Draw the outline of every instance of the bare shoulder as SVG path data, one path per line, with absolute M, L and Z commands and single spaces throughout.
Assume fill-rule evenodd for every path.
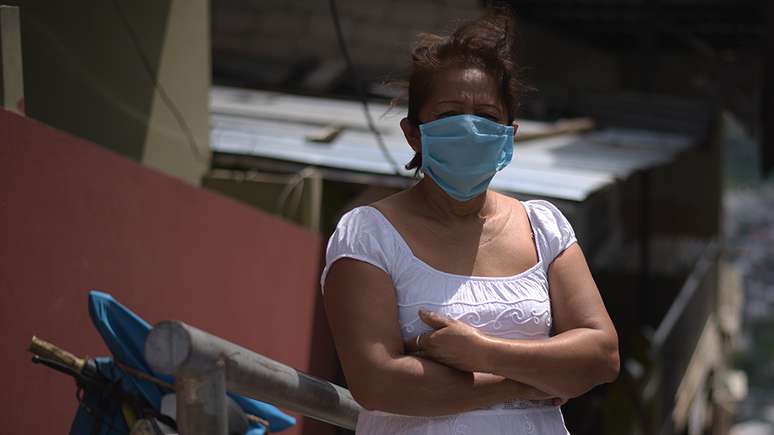
M 497 200 L 501 202 L 501 204 L 507 205 L 507 209 L 511 212 L 515 212 L 526 217 L 527 210 L 526 206 L 523 201 L 522 201 L 517 198 L 506 195 L 492 191 L 493 194 Z
M 374 202 L 368 205 L 379 211 L 388 218 L 401 219 L 406 217 L 412 211 L 412 199 L 409 190 L 403 190 Z

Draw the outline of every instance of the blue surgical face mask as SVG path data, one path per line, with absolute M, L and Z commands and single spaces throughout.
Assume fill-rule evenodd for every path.
M 443 118 L 420 125 L 422 157 L 421 171 L 428 176 L 451 197 L 458 201 L 467 201 L 479 195 L 485 191 L 494 175 L 510 163 L 512 157 L 514 137 L 514 128 L 478 116 L 465 114 Z

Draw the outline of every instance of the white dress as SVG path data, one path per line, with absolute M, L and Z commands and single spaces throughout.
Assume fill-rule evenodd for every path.
M 326 263 L 321 279 L 322 284 L 330 267 L 337 259 L 347 257 L 366 262 L 382 269 L 392 278 L 396 292 L 401 334 L 404 341 L 431 330 L 417 315 L 418 309 L 423 308 L 453 317 L 481 330 L 486 335 L 512 339 L 545 339 L 549 337 L 552 319 L 547 277 L 549 266 L 557 255 L 576 241 L 574 231 L 568 221 L 554 205 L 544 200 L 523 201 L 535 239 L 539 260 L 534 266 L 514 276 L 496 277 L 462 276 L 437 270 L 415 257 L 406 242 L 388 220 L 375 208 L 368 206 L 355 208 L 343 216 L 329 241 L 326 253 Z M 356 430 L 359 435 L 411 435 L 516 434 L 568 435 L 560 409 L 545 401 L 513 400 L 484 409 L 440 417 L 420 417 L 399 415 L 378 411 L 365 410 L 360 413 Z

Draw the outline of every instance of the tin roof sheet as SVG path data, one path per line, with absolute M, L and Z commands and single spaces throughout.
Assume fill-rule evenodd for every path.
M 356 102 L 298 96 L 270 92 L 214 87 L 211 92 L 211 149 L 216 152 L 263 157 L 351 171 L 379 174 L 394 174 L 394 169 L 385 158 L 374 136 L 369 130 L 360 103 Z M 519 142 L 517 135 L 513 162 L 494 177 L 491 187 L 502 191 L 577 201 L 583 201 L 594 192 L 637 171 L 669 162 L 678 153 L 691 145 L 690 137 L 676 134 L 617 129 L 608 129 L 578 134 L 556 136 Z M 401 167 L 412 158 L 413 152 L 406 143 L 399 125 L 405 108 L 390 109 L 386 104 L 370 104 L 371 111 L 389 153 L 400 166 L 401 174 L 408 177 L 413 173 Z M 319 143 L 307 139 L 329 126 L 343 126 L 343 131 L 331 143 Z M 551 125 L 532 121 L 519 121 L 521 132 L 536 132 Z

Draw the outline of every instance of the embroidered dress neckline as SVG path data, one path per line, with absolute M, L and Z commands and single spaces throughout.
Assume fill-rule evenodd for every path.
M 526 202 L 521 202 L 525 210 L 533 236 L 532 241 L 533 245 L 537 252 L 538 260 L 533 266 L 517 274 L 508 276 L 482 276 L 455 274 L 437 269 L 415 255 L 413 251 L 403 236 L 384 214 L 377 208 L 369 205 L 363 206 L 372 210 L 384 221 L 397 238 L 414 261 L 422 267 L 434 273 L 457 279 L 483 281 L 505 281 L 518 279 L 528 275 L 540 269 L 543 262 L 543 256 L 538 244 L 537 239 L 538 235 L 533 224 Z

